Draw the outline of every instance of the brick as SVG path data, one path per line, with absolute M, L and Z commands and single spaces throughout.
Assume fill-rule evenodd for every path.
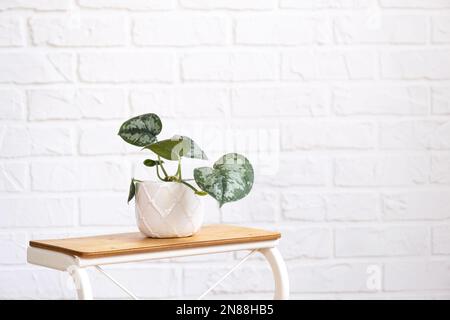
M 306 157 L 282 156 L 279 161 L 279 165 L 276 173 L 276 177 L 273 175 L 261 176 L 260 181 L 271 185 L 284 186 L 306 185 L 313 186 L 320 186 L 326 184 L 328 160 L 322 157 Z
M 0 107 L 0 120 L 21 120 L 25 118 L 25 103 L 24 98 L 20 91 L 13 89 L 0 89 L 0 105 L 8 107 Z
M 128 146 L 117 134 L 120 127 L 120 122 L 115 125 L 86 125 L 81 128 L 80 140 L 79 145 L 80 153 L 84 155 L 114 154 L 124 153 L 131 148 L 127 148 Z
M 3 270 L 0 273 L 0 281 L 2 285 L 0 288 L 0 296 L 6 299 L 62 299 L 75 298 L 75 293 L 67 288 L 69 283 L 69 279 L 68 274 L 47 269 L 16 269 Z
M 220 88 L 194 87 L 178 87 L 174 88 L 163 88 L 141 89 L 133 90 L 130 94 L 130 98 L 133 114 L 142 114 L 148 112 L 150 106 L 154 112 L 163 117 L 197 118 L 214 117 L 221 118 L 225 115 L 229 108 L 229 90 Z
M 30 53 L 21 52 L 9 53 L 0 53 L 0 83 L 13 83 L 22 84 L 45 83 L 58 83 L 69 82 L 73 80 L 73 56 L 69 53 L 46 53 L 38 52 Z
M 41 191 L 54 191 L 58 192 L 71 191 L 119 190 L 122 191 L 127 190 L 129 183 L 129 175 L 127 166 L 122 163 L 110 161 L 81 161 L 36 161 L 31 164 L 31 171 L 33 178 L 32 190 Z
M 362 227 L 338 228 L 335 232 L 335 244 L 336 256 L 340 257 L 381 256 L 398 256 L 425 255 L 430 251 L 429 244 L 429 234 L 427 228 L 423 227 L 414 227 L 395 226 L 391 227 Z
M 149 46 L 162 46 L 166 45 L 171 46 L 212 45 L 221 45 L 226 44 L 231 30 L 231 26 L 227 19 L 223 17 L 206 15 L 175 15 L 171 14 L 148 18 L 138 18 L 134 20 L 133 35 L 134 42 L 138 45 Z
M 15 9 L 31 9 L 39 11 L 60 11 L 69 9 L 71 5 L 71 0 L 2 0 L 0 4 L 0 10 Z
M 76 203 L 75 199 L 66 197 L 55 198 L 43 197 L 38 197 L 6 198 L 1 198 L 0 201 L 2 209 L 2 219 L 0 222 L 0 227 L 60 227 L 64 226 L 71 227 L 75 226 L 76 208 Z
M 431 97 L 432 113 L 437 114 L 450 114 L 450 87 L 444 87 L 440 86 L 438 87 L 432 87 L 431 90 Z
M 80 198 L 80 205 L 81 225 L 86 226 L 135 226 L 134 205 L 128 205 L 126 201 L 126 195 L 112 196 L 84 196 Z
M 239 268 L 231 274 L 228 278 L 212 291 L 211 295 L 223 293 L 237 293 L 244 292 L 248 293 L 257 292 L 268 292 L 272 290 L 273 285 L 271 282 L 270 269 L 259 266 L 251 266 L 248 264 Z M 230 269 L 222 265 L 214 267 L 210 266 L 199 267 L 193 266 L 187 266 L 183 268 L 183 295 L 199 295 L 204 292 L 225 274 Z
M 375 56 L 373 52 L 355 50 L 349 51 L 324 51 L 302 50 L 304 51 L 291 52 L 282 54 L 281 76 L 283 80 L 298 80 L 343 79 L 357 80 L 368 79 L 374 79 L 376 73 L 375 62 Z
M 67 89 L 56 90 L 56 89 L 45 90 L 39 89 L 41 90 L 31 90 L 27 92 L 29 111 L 29 120 L 62 120 L 77 119 L 81 118 L 81 113 L 75 101 L 76 94 L 75 90 Z
M 282 195 L 281 209 L 285 218 L 294 220 L 317 221 L 372 221 L 377 218 L 378 210 L 378 196 L 368 193 L 337 193 L 313 194 L 301 192 L 284 192 Z
M 73 145 L 74 139 L 72 130 L 66 128 L 56 127 L 34 127 L 12 126 L 6 126 L 2 128 L 0 126 L 0 131 L 4 136 L 0 144 L 0 149 L 2 156 L 7 157 L 35 156 L 44 155 L 68 155 L 73 154 Z
M 233 114 L 237 116 L 254 117 L 256 107 L 259 116 L 321 116 L 326 115 L 328 107 L 330 104 L 330 95 L 327 89 L 319 87 L 310 87 L 298 86 L 280 87 L 244 87 L 232 89 L 231 97 Z
M 324 197 L 314 194 L 305 194 L 302 192 L 283 192 L 281 198 L 281 206 L 282 214 L 284 218 L 289 220 L 312 221 L 324 221 L 326 214 L 326 203 Z
M 430 179 L 432 183 L 439 184 L 450 184 L 450 156 L 442 155 L 436 155 L 431 158 L 431 172 Z
M 339 115 L 423 115 L 427 113 L 429 109 L 429 93 L 427 88 L 422 86 L 409 86 L 405 87 L 391 86 L 348 86 L 344 87 L 342 86 L 333 88 L 333 95 L 332 106 L 335 113 Z
M 76 99 L 75 102 L 77 106 L 79 106 L 82 117 L 88 119 L 123 119 L 128 114 L 127 105 L 127 96 L 123 89 L 117 88 L 91 89 L 83 88 L 78 90 L 75 95 Z
M 380 0 L 380 7 L 391 8 L 428 8 L 433 9 L 446 8 L 450 8 L 450 3 L 446 0 Z
M 12 233 L 0 233 L 0 253 L 2 264 L 25 264 L 26 260 L 27 237 L 24 232 L 16 232 Z
M 383 218 L 386 220 L 439 220 L 450 218 L 450 192 L 442 190 L 443 191 L 423 191 L 401 192 L 386 192 L 382 194 L 382 198 Z
M 197 135 L 202 135 L 204 140 L 209 146 L 204 148 L 216 152 L 210 157 L 216 159 L 227 150 L 235 150 L 236 152 L 245 153 L 253 164 L 257 176 L 273 177 L 278 171 L 279 167 L 280 145 L 279 147 L 280 133 L 277 123 L 268 119 L 263 119 L 255 121 L 240 119 L 232 122 L 226 126 L 222 121 L 213 131 L 206 127 L 207 130 L 202 131 Z
M 261 80 L 271 80 L 275 78 L 276 62 L 276 56 L 273 54 L 250 52 L 228 53 L 223 52 L 219 53 L 196 53 L 186 54 L 182 59 L 182 74 L 184 80 L 211 81 L 238 81 Z
M 171 82 L 174 77 L 174 56 L 168 53 L 155 53 L 138 51 L 140 52 L 114 52 L 92 53 L 81 53 L 79 56 L 79 71 L 82 81 L 91 82 L 111 82 L 115 83 L 126 82 Z
M 78 3 L 81 7 L 100 9 L 125 9 L 135 11 L 160 10 L 167 10 L 175 8 L 175 0 L 129 0 L 125 2 L 121 0 L 79 0 Z
M 441 225 L 443 226 L 439 226 L 433 227 L 432 232 L 432 238 L 433 254 L 443 254 L 447 255 L 450 254 L 450 226 L 446 225 Z
M 12 47 L 23 46 L 25 42 L 24 37 L 24 31 L 20 19 L 11 17 L 2 17 L 0 20 L 0 47 Z
M 48 18 L 34 17 L 29 20 L 29 24 L 31 29 L 33 44 L 38 46 L 45 45 L 60 47 L 107 46 L 118 46 L 126 44 L 125 25 L 125 21 L 122 17 L 109 16 L 108 17 L 82 18 L 75 24 L 75 20 L 71 23 L 67 21 L 67 17 L 60 17 Z
M 357 193 L 338 193 L 334 194 L 330 194 L 325 197 L 326 203 L 326 216 L 328 221 L 368 221 L 375 220 L 378 215 L 378 198 L 375 194 Z
M 381 54 L 381 71 L 383 79 L 403 79 L 407 80 L 422 79 L 442 80 L 446 79 L 450 79 L 450 51 L 442 49 L 438 50 L 432 49 L 434 50 L 406 50 L 386 51 Z
M 434 43 L 449 43 L 450 41 L 450 29 L 449 16 L 434 16 L 436 17 L 432 17 L 432 31 L 431 38 Z
M 351 15 L 335 17 L 333 21 L 334 33 L 336 37 L 336 42 L 340 44 L 368 44 L 381 43 L 404 44 L 424 44 L 427 38 L 427 17 L 416 15 L 381 15 L 377 24 L 366 16 L 360 15 Z
M 29 184 L 29 172 L 28 165 L 24 162 L 15 162 L 11 163 L 0 163 L 0 191 L 12 191 L 16 192 L 19 191 L 23 191 L 27 189 Z
M 28 91 L 29 110 L 29 116 L 30 120 L 58 120 L 79 119 L 83 118 L 90 119 L 123 119 L 127 112 L 126 93 L 121 89 L 93 89 L 81 88 L 77 90 L 71 89 L 62 89 L 56 90 L 52 89 L 36 90 L 32 90 Z
M 440 150 L 446 150 L 450 149 L 450 122 L 442 121 L 400 121 L 402 122 L 383 123 L 380 128 L 380 147 L 386 149 L 414 149 L 425 150 L 429 149 Z
M 279 203 L 277 194 L 272 191 L 265 191 L 253 190 L 245 199 L 232 203 L 222 208 L 222 218 L 223 222 L 228 223 L 255 222 L 273 222 L 277 219 Z
M 204 10 L 219 9 L 242 10 L 263 10 L 274 9 L 276 6 L 276 0 L 180 0 L 180 5 L 184 8 Z
M 331 43 L 333 37 L 331 21 L 324 18 L 306 18 L 302 16 L 274 14 L 266 15 L 259 14 L 236 19 L 235 34 L 236 44 L 267 45 L 298 45 L 320 43 L 320 44 Z
M 368 122 L 355 122 L 351 123 L 347 122 L 304 122 L 295 121 L 286 123 L 282 125 L 281 138 L 282 136 L 281 145 L 283 150 L 312 149 L 364 149 L 373 148 L 375 143 L 374 128 L 373 124 Z
M 390 262 L 385 264 L 384 273 L 384 286 L 386 291 L 405 291 L 428 290 L 446 290 L 450 289 L 450 274 L 448 271 L 450 267 L 450 263 L 447 261 L 414 261 L 406 261 Z
M 330 257 L 332 254 L 332 234 L 329 229 L 320 227 L 299 227 L 289 226 L 291 227 L 281 229 L 280 232 L 282 233 L 283 239 L 282 243 L 280 244 L 280 248 L 283 258 L 287 260 L 307 258 L 316 259 L 321 259 Z
M 323 0 L 319 1 L 313 0 L 304 0 L 300 1 L 296 0 L 280 0 L 280 8 L 297 9 L 324 9 L 328 8 L 341 9 L 356 9 L 367 8 L 372 2 L 369 0 L 360 0 L 356 1 L 352 0 Z
M 301 293 L 308 292 L 312 293 L 339 292 L 369 292 L 373 291 L 367 286 L 367 282 L 369 275 L 368 270 L 371 265 L 362 263 L 354 263 L 343 262 L 339 263 L 326 263 L 306 265 L 290 265 L 289 270 L 291 289 L 291 293 Z
M 422 184 L 427 182 L 430 171 L 430 165 L 428 157 L 422 156 L 365 156 L 363 157 L 356 157 L 338 158 L 335 163 L 335 173 L 334 180 L 336 185 L 341 186 L 404 186 Z

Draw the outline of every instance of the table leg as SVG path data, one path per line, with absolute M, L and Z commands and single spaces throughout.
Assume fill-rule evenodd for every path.
M 77 292 L 77 294 L 78 300 L 92 300 L 93 296 L 90 282 L 89 277 L 86 270 L 82 268 L 72 266 L 67 269 L 67 271 L 71 276 L 74 282 Z
M 271 267 L 273 274 L 275 283 L 275 287 L 274 300 L 285 300 L 289 299 L 289 282 L 287 269 L 284 261 L 280 253 L 277 248 L 266 248 L 258 250 L 261 252 L 269 263 Z

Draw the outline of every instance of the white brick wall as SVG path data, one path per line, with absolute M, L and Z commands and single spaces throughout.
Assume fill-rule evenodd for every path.
M 0 0 L 0 298 L 66 299 L 75 297 L 67 277 L 58 272 L 26 265 L 26 246 L 30 239 L 65 237 L 136 230 L 132 205 L 125 204 L 130 176 L 153 177 L 141 164 L 146 155 L 127 145 L 116 134 L 121 122 L 133 115 L 154 111 L 163 117 L 164 137 L 177 133 L 191 135 L 213 159 L 240 142 L 242 135 L 230 139 L 229 129 L 260 128 L 260 138 L 272 131 L 272 146 L 261 146 L 258 151 L 276 151 L 268 155 L 248 154 L 258 169 L 254 189 L 247 199 L 225 206 L 220 213 L 213 201 L 207 200 L 207 222 L 233 223 L 281 230 L 281 250 L 288 264 L 293 298 L 450 298 L 450 34 L 450 0 L 17 0 Z M 228 254 L 110 267 L 111 273 L 144 298 L 193 297 L 204 290 L 243 255 Z M 212 293 L 215 298 L 270 298 L 273 287 L 270 272 L 256 257 Z M 124 295 L 92 270 L 95 293 L 100 298 L 120 298 Z M 380 288 L 367 286 L 373 269 L 380 270 Z M 259 168 L 259 161 L 271 164 L 276 170 L 272 175 Z

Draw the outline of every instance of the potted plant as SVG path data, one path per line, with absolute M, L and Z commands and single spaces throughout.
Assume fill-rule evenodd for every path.
M 254 179 L 253 167 L 247 158 L 237 153 L 231 153 L 223 155 L 210 167 L 201 167 L 194 169 L 193 179 L 186 179 L 182 172 L 182 158 L 191 158 L 207 160 L 207 156 L 191 138 L 184 136 L 176 135 L 169 139 L 157 140 L 162 128 L 162 122 L 156 114 L 148 113 L 130 119 L 123 123 L 119 130 L 119 136 L 128 143 L 153 153 L 154 157 L 143 161 L 144 166 L 155 168 L 159 181 L 143 181 L 132 178 L 129 191 L 128 202 L 135 198 L 135 207 L 137 223 L 139 230 L 148 237 L 165 238 L 190 236 L 200 230 L 203 220 L 203 196 L 209 195 L 218 201 L 220 207 L 226 203 L 239 200 L 248 195 L 252 188 Z M 164 165 L 165 161 L 176 161 L 178 165 L 175 174 L 170 175 Z

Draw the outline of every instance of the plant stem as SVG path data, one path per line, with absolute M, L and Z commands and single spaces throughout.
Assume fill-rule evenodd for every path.
M 181 182 L 182 178 L 181 169 L 181 158 L 179 158 L 178 162 L 178 166 L 176 176 L 178 176 L 178 178 Z
M 160 165 L 163 172 L 165 176 L 166 179 L 168 176 L 167 172 L 164 167 L 162 163 L 161 158 L 162 157 L 158 156 L 158 160 L 160 161 Z
M 191 189 L 195 192 L 198 192 L 198 190 L 193 186 L 185 181 L 181 180 L 179 182 L 185 185 Z
M 156 165 L 156 170 L 158 178 L 162 181 L 166 181 L 166 179 L 163 179 L 160 175 L 159 168 L 159 164 Z

